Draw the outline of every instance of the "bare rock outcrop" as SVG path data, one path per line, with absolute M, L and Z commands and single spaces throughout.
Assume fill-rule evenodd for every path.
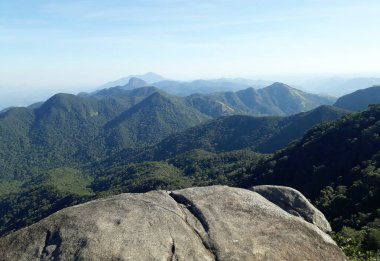
M 311 223 L 315 225 L 325 232 L 331 232 L 331 227 L 329 223 L 325 217 L 323 213 L 316 208 L 309 202 L 305 196 L 298 191 L 294 189 L 289 187 L 269 185 L 261 185 L 250 188 L 251 190 L 258 193 L 287 212 L 293 215 L 298 216 Z
M 26 228 L 22 229 L 0 239 L 0 260 L 346 260 L 345 256 L 332 239 L 316 226 L 286 212 L 257 193 L 247 190 L 222 186 L 214 186 L 185 189 L 171 192 L 163 191 L 155 191 L 142 194 L 123 194 L 90 202 L 62 210 Z

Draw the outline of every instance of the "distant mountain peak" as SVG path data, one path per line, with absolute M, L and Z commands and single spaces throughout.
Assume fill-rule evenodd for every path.
M 146 82 L 147 84 L 145 85 L 148 85 L 157 82 L 167 80 L 167 79 L 160 75 L 152 72 L 150 72 L 140 75 L 130 75 L 126 77 L 121 78 L 117 80 L 109 82 L 100 86 L 99 89 L 101 89 L 119 86 L 123 86 L 127 85 L 132 78 L 137 78 Z
M 129 88 L 127 89 L 132 89 L 148 86 L 149 84 L 145 81 L 139 78 L 135 77 L 131 77 L 129 80 L 128 84 L 125 86 Z
M 52 96 L 43 103 L 42 107 L 47 107 L 56 106 L 58 105 L 63 106 L 67 105 L 68 101 L 70 101 L 77 98 L 75 95 L 66 93 L 58 93 Z
M 290 89 L 294 89 L 294 88 L 284 83 L 280 82 L 276 82 L 264 88 L 283 88 Z
M 169 96 L 163 92 L 161 91 L 157 91 L 153 93 L 140 103 L 143 104 L 157 105 L 170 104 L 174 104 L 174 103 L 171 97 L 170 99 Z
M 255 92 L 256 90 L 256 89 L 252 87 L 249 87 L 241 91 L 246 91 Z
M 142 76 L 146 77 L 150 77 L 163 78 L 160 80 L 164 79 L 164 77 L 160 75 L 153 72 L 148 72 L 142 75 Z

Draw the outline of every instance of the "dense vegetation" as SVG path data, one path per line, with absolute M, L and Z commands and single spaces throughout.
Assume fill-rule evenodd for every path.
M 31 223 L 64 207 L 89 200 L 102 195 L 124 192 L 140 192 L 158 188 L 167 189 L 214 184 L 226 184 L 236 186 L 245 176 L 246 167 L 253 164 L 260 157 L 251 151 L 260 148 L 264 148 L 273 140 L 281 138 L 282 142 L 274 145 L 280 148 L 284 147 L 288 141 L 302 136 L 305 131 L 320 122 L 336 119 L 344 115 L 345 111 L 323 106 L 312 111 L 288 117 L 275 117 L 257 118 L 250 116 L 231 116 L 214 120 L 172 136 L 151 147 L 143 148 L 131 148 L 106 158 L 101 153 L 105 148 L 103 143 L 99 142 L 97 129 L 104 121 L 98 116 L 95 121 L 88 113 L 94 100 L 88 99 L 90 104 L 81 109 L 79 105 L 72 105 L 73 101 L 66 101 L 66 95 L 59 95 L 54 103 L 50 100 L 34 112 L 26 109 L 14 109 L 3 115 L 4 119 L 24 122 L 25 114 L 31 119 L 24 129 L 20 124 L 14 125 L 8 122 L 2 126 L 15 128 L 8 132 L 10 138 L 14 136 L 12 132 L 23 131 L 25 143 L 32 145 L 19 147 L 17 143 L 11 143 L 17 147 L 9 149 L 16 152 L 12 167 L 21 173 L 8 178 L 3 174 L 0 190 L 2 216 L 0 218 L 0 232 L 4 233 Z M 165 104 L 175 104 L 162 95 L 153 93 L 139 103 L 106 124 L 108 128 L 122 132 L 122 129 L 112 128 L 126 122 L 124 136 L 139 126 L 138 119 L 150 117 L 151 123 L 155 123 L 154 119 L 161 119 L 158 115 L 164 117 L 163 123 L 151 124 L 149 133 L 155 133 L 155 129 L 159 130 L 165 122 L 172 123 L 169 119 L 175 109 L 182 109 L 175 113 L 190 122 L 199 120 L 179 104 L 176 108 Z M 41 130 L 48 139 L 37 146 L 34 139 L 29 137 L 31 126 L 35 126 L 35 113 L 39 118 L 36 136 Z M 104 98 L 117 92 L 119 100 L 125 93 L 118 89 L 114 89 L 99 94 Z M 119 135 L 114 144 L 108 143 L 109 148 L 117 151 L 117 144 L 124 144 Z M 12 154 L 3 150 L 2 167 L 9 166 L 6 156 Z M 148 89 L 139 89 L 140 97 L 147 94 Z M 72 111 L 68 114 L 75 119 L 66 117 L 65 110 Z M 144 129 L 138 129 L 140 137 L 144 134 Z M 140 115 L 132 121 L 129 115 Z M 227 152 L 248 148 L 249 150 Z M 58 129 L 54 129 L 54 124 L 59 125 Z M 42 112 L 47 115 L 55 117 L 42 116 Z M 268 145 L 266 150 L 274 149 Z M 159 113 L 165 109 L 167 113 Z M 68 97 L 77 100 L 75 96 Z M 17 112 L 17 118 L 12 116 Z M 212 152 L 226 152 L 217 154 Z M 59 122 L 54 123 L 52 118 Z
M 322 210 L 331 223 L 334 230 L 338 232 L 337 237 L 345 244 L 348 236 L 353 245 L 346 248 L 358 257 L 363 257 L 365 251 L 378 251 L 380 247 L 380 123 L 380 106 L 374 105 L 368 110 L 361 113 L 350 114 L 337 121 L 320 125 L 312 129 L 299 141 L 294 143 L 284 150 L 277 153 L 271 158 L 256 165 L 251 170 L 251 175 L 249 179 L 242 182 L 241 186 L 248 186 L 256 184 L 276 184 L 290 186 L 297 189 L 310 198 L 317 207 Z
M 374 86 L 372 87 L 356 91 L 352 93 L 343 96 L 338 99 L 334 105 L 334 106 L 338 107 L 352 111 L 361 111 L 366 109 L 369 104 L 376 104 L 380 103 L 380 86 Z
M 66 94 L 57 94 L 35 109 L 25 108 L 13 108 L 0 115 L 0 180 L 24 180 L 34 176 L 37 170 L 55 168 L 65 166 L 77 167 L 92 161 L 103 159 L 115 152 L 127 147 L 135 147 L 152 144 L 171 134 L 200 123 L 208 118 L 195 110 L 184 105 L 174 97 L 170 97 L 157 91 L 157 89 L 148 87 L 129 91 L 122 90 L 117 88 L 98 93 L 93 97 L 85 97 Z
M 256 159 L 263 157 L 250 151 L 256 149 L 255 144 L 265 149 L 265 144 L 271 144 L 271 140 L 281 139 L 282 143 L 275 144 L 280 148 L 285 146 L 287 142 L 299 137 L 308 129 L 320 122 L 336 119 L 344 115 L 345 111 L 323 106 L 312 111 L 285 118 L 277 117 L 257 118 L 250 116 L 231 116 L 217 119 L 168 138 L 154 146 L 142 149 L 132 148 L 100 161 L 87 157 L 80 161 L 80 153 L 72 154 L 77 157 L 77 161 L 72 161 L 67 152 L 63 151 L 61 156 L 54 154 L 54 160 L 51 164 L 41 165 L 50 158 L 48 154 L 42 163 L 30 166 L 24 169 L 29 176 L 26 180 L 23 175 L 17 176 L 12 179 L 3 179 L 0 188 L 0 195 L 1 199 L 0 207 L 5 215 L 0 218 L 0 231 L 5 232 L 29 224 L 62 208 L 76 203 L 86 201 L 98 196 L 123 192 L 140 192 L 158 188 L 167 189 L 218 184 L 238 185 L 240 180 L 246 178 L 246 167 L 255 165 Z M 70 134 L 69 125 L 60 122 L 61 129 L 56 130 L 47 124 L 43 124 L 48 132 L 63 133 L 62 139 L 53 140 L 55 145 L 54 150 L 63 149 L 74 142 L 80 143 L 84 138 L 76 142 L 71 139 L 66 135 L 85 135 L 85 133 Z M 152 94 L 145 100 L 156 99 L 162 100 L 161 95 Z M 90 143 L 93 155 L 103 146 L 95 147 L 94 143 Z M 25 154 L 20 154 L 14 164 L 20 163 Z M 215 154 L 215 153 L 249 148 L 247 150 Z M 140 103 L 137 110 L 142 107 L 149 107 Z M 57 143 L 61 141 L 66 143 L 62 147 Z M 75 176 L 87 178 L 78 181 Z M 26 112 L 31 114 L 29 110 L 22 109 Z M 26 167 L 22 163 L 19 168 Z M 72 125 L 73 132 L 76 127 Z M 12 109 L 9 113 L 16 112 Z M 272 150 L 270 146 L 266 150 Z M 30 199 L 34 200 L 30 205 Z M 154 110 L 160 111 L 159 107 Z
M 185 99 L 192 107 L 196 108 L 203 113 L 215 117 L 224 115 L 241 114 L 245 114 L 265 116 L 271 115 L 274 116 L 282 116 L 294 114 L 304 111 L 310 110 L 321 105 L 331 105 L 334 101 L 334 99 L 306 93 L 282 83 L 275 83 L 264 88 L 258 89 L 249 88 L 235 92 L 220 92 L 209 94 L 194 94 L 187 97 Z
M 77 167 L 86 163 L 101 160 L 125 148 L 133 148 L 151 145 L 172 134 L 198 124 L 209 118 L 202 110 L 186 98 L 180 98 L 166 94 L 154 87 L 144 87 L 125 91 L 121 86 L 99 91 L 93 94 L 82 94 L 77 96 L 68 94 L 59 94 L 55 95 L 43 103 L 27 108 L 13 108 L 0 114 L 0 180 L 23 180 L 34 176 L 35 170 L 56 168 L 64 166 Z M 272 96 L 261 103 L 265 103 L 267 107 L 278 106 L 278 100 L 286 96 L 290 99 L 287 106 L 292 106 L 296 109 L 287 112 L 299 112 L 310 107 L 316 106 L 326 101 L 322 98 L 304 93 L 300 96 L 298 91 L 282 84 L 278 84 L 260 90 L 267 96 Z M 255 109 L 256 99 L 249 105 L 248 100 L 243 103 L 251 109 L 247 110 L 236 109 L 228 114 L 244 113 L 263 114 Z M 248 97 L 242 92 L 252 91 L 248 89 L 234 94 L 244 100 Z M 270 114 L 284 114 L 274 108 Z M 309 107 L 299 107 L 301 103 L 308 103 Z M 279 146 L 284 147 L 289 139 Z M 298 138 L 302 132 L 292 136 Z M 227 106 L 233 106 L 225 100 Z M 216 101 L 219 105 L 222 101 Z
M 315 205 L 325 213 L 335 232 L 334 237 L 349 256 L 361 259 L 375 256 L 380 247 L 380 170 L 380 106 L 373 105 L 368 111 L 346 115 L 347 111 L 329 106 L 322 106 L 310 111 L 287 117 L 256 117 L 245 115 L 227 116 L 211 120 L 184 99 L 167 95 L 152 87 L 127 90 L 116 87 L 89 95 L 79 95 L 57 94 L 43 104 L 29 108 L 14 108 L 0 114 L 0 236 L 32 223 L 62 208 L 100 197 L 125 192 L 143 192 L 155 189 L 170 189 L 217 184 L 245 187 L 260 184 L 276 184 L 294 187 L 310 198 Z M 270 87 L 281 96 L 287 87 L 277 89 Z M 276 153 L 271 156 L 259 153 Z M 247 93 L 239 98 L 248 97 Z
M 165 161 L 122 164 L 118 163 L 113 166 L 99 166 L 80 170 L 71 168 L 57 168 L 41 173 L 31 182 L 21 185 L 17 183 L 13 185 L 14 190 L 3 191 L 0 195 L 0 236 L 16 229 L 26 226 L 63 208 L 100 197 L 127 192 L 144 192 L 156 189 L 175 189 L 193 186 L 200 186 L 216 184 L 222 184 L 236 186 L 239 180 L 246 178 L 247 168 L 265 156 L 249 151 L 236 151 L 217 154 L 200 150 L 194 150 Z
M 28 182 L 18 186 L 14 186 L 13 190 L 3 191 L 0 195 L 0 208 L 1 212 L 0 219 L 0 234 L 20 228 L 30 224 L 65 207 L 77 204 L 93 198 L 94 194 L 88 186 L 91 184 L 92 178 L 78 170 L 71 168 L 56 168 L 48 171 L 44 173 L 40 173 L 32 182 Z
M 222 117 L 188 129 L 184 131 L 170 136 L 155 145 L 139 149 L 126 149 L 108 159 L 108 161 L 115 162 L 136 162 L 164 160 L 194 149 L 201 149 L 213 152 L 220 152 L 244 149 L 250 149 L 257 152 L 264 153 L 272 153 L 279 149 L 283 148 L 290 142 L 303 136 L 310 128 L 319 123 L 330 121 L 340 118 L 347 113 L 347 111 L 329 106 L 321 106 L 311 111 L 287 117 L 256 117 L 240 115 Z

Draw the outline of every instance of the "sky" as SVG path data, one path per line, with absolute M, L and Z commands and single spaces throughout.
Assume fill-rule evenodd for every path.
M 106 0 L 72 0 L 58 1 L 36 0 L 0 0 L 0 96 L 15 94 L 36 95 L 40 92 L 49 92 L 91 89 L 104 83 L 132 74 L 140 74 L 151 71 L 161 74 L 168 78 L 186 80 L 201 78 L 233 77 L 264 78 L 289 77 L 296 75 L 345 75 L 380 76 L 380 44 L 380 0 L 374 0 L 175 0 Z

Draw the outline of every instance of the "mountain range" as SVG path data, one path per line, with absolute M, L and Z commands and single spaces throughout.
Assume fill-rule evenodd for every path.
M 315 125 L 324 122 L 332 121 L 338 119 L 349 112 L 348 111 L 330 106 L 321 106 L 311 111 L 287 117 L 258 117 L 239 115 L 222 117 L 196 126 L 179 133 L 170 136 L 155 145 L 141 148 L 133 148 L 123 150 L 105 161 L 107 162 L 133 162 L 156 161 L 166 160 L 170 158 L 192 150 L 199 149 L 211 152 L 225 152 L 237 150 L 247 149 L 262 153 L 272 153 L 285 147 L 292 141 L 301 137 L 311 128 Z
M 234 92 L 230 91 L 223 91 L 208 93 L 195 93 L 197 90 L 186 84 L 178 85 L 178 82 L 163 81 L 158 83 L 153 83 L 153 85 L 163 91 L 170 93 L 183 93 L 185 89 L 187 93 L 194 93 L 182 98 L 187 104 L 205 114 L 212 117 L 217 117 L 225 115 L 241 114 L 258 115 L 289 115 L 312 109 L 320 105 L 331 105 L 335 100 L 333 97 L 321 96 L 307 93 L 291 87 L 282 83 L 274 83 L 266 87 L 255 89 L 251 87 Z M 117 89 L 130 90 L 141 87 L 148 86 L 148 83 L 136 77 L 132 77 L 126 85 L 101 90 L 95 93 L 95 95 Z M 209 91 L 212 89 L 211 85 L 215 85 L 219 89 L 223 86 L 223 82 L 194 81 L 192 84 L 198 84 L 201 86 L 206 86 Z
M 321 79 L 315 78 L 296 84 L 303 87 L 303 89 L 314 93 L 322 93 L 338 97 L 344 95 L 351 93 L 357 90 L 367 88 L 371 86 L 380 85 L 380 77 L 363 77 L 345 78 L 333 77 L 335 78 Z
M 345 246 L 358 251 L 378 249 L 376 235 L 379 228 L 377 212 L 378 206 L 378 155 L 377 123 L 380 119 L 378 106 L 372 106 L 370 110 L 357 114 L 349 114 L 340 120 L 322 124 L 313 128 L 300 140 L 292 143 L 284 149 L 272 155 L 261 155 L 248 150 L 244 150 L 216 153 L 189 148 L 170 155 L 160 161 L 142 161 L 138 163 L 132 163 L 125 159 L 115 157 L 104 162 L 87 168 L 62 167 L 45 170 L 31 180 L 21 185 L 2 182 L 0 208 L 4 213 L 0 218 L 0 233 L 6 233 L 36 221 L 62 208 L 99 197 L 126 192 L 142 192 L 158 189 L 170 189 L 217 184 L 224 184 L 243 187 L 260 184 L 275 184 L 296 187 L 314 202 L 326 215 L 338 233 L 335 239 Z M 323 115 L 329 107 L 315 109 L 311 114 Z M 360 252 L 352 255 L 361 257 L 373 254 Z M 355 237 L 357 241 L 351 242 L 348 237 Z M 308 119 L 306 115 L 294 117 Z M 364 152 L 358 157 L 357 150 Z M 227 140 L 233 141 L 238 135 Z M 8 193 L 3 190 L 8 186 Z
M 224 78 L 205 80 L 202 79 L 190 81 L 176 81 L 167 79 L 157 74 L 149 72 L 143 75 L 131 75 L 112 82 L 107 83 L 97 88 L 100 90 L 115 87 L 121 87 L 128 90 L 140 87 L 150 86 L 154 86 L 170 94 L 180 96 L 187 96 L 196 93 L 207 93 L 231 91 L 235 91 L 245 89 L 250 87 L 261 88 L 271 84 L 274 82 L 261 80 L 253 80 L 242 78 Z
M 241 91 L 209 94 L 199 94 L 182 97 L 172 96 L 154 87 L 144 87 L 128 90 L 118 87 L 101 90 L 93 94 L 82 95 L 56 94 L 45 102 L 26 108 L 12 108 L 0 114 L 0 154 L 3 159 L 0 163 L 1 179 L 10 179 L 30 176 L 31 170 L 42 168 L 46 169 L 68 165 L 75 166 L 94 161 L 103 160 L 125 149 L 129 154 L 132 150 L 135 156 L 143 154 L 135 152 L 136 148 L 159 144 L 158 151 L 176 143 L 182 150 L 165 150 L 165 153 L 173 154 L 191 149 L 203 149 L 217 152 L 247 148 L 266 153 L 271 153 L 286 146 L 292 140 L 301 137 L 307 129 L 320 122 L 337 119 L 347 112 L 329 107 L 321 107 L 313 111 L 286 118 L 253 118 L 248 115 L 289 115 L 312 109 L 323 103 L 331 103 L 330 99 L 306 93 L 280 83 L 276 83 L 258 90 L 250 88 Z M 175 140 L 167 140 L 165 145 L 159 142 L 169 136 L 214 118 L 225 115 L 244 115 L 248 116 L 237 116 L 218 119 L 185 132 Z M 353 93 L 351 104 L 355 103 L 357 93 Z M 371 88 L 358 93 L 371 92 L 378 89 Z M 230 148 L 226 147 L 228 138 L 237 137 L 228 142 Z M 134 78 L 129 81 L 133 83 L 138 80 Z M 377 97 L 371 93 L 368 97 Z M 201 132 L 203 136 L 196 134 Z
M 263 157 L 251 150 L 270 151 L 282 148 L 293 139 L 300 138 L 307 129 L 320 122 L 337 119 L 347 112 L 327 106 L 323 106 L 312 111 L 289 117 L 266 117 L 262 118 L 242 115 L 229 116 L 213 120 L 186 104 L 183 98 L 170 96 L 153 87 L 143 87 L 132 90 L 124 90 L 120 88 L 107 89 L 92 96 L 77 96 L 65 94 L 57 94 L 37 108 L 14 108 L 1 115 L 0 124 L 0 132 L 3 139 L 0 157 L 7 160 L 1 161 L 0 207 L 5 213 L 0 219 L 0 233 L 5 233 L 31 223 L 64 207 L 88 200 L 94 197 L 117 193 L 121 191 L 142 192 L 157 188 L 186 187 L 193 185 L 213 184 L 215 179 L 222 183 L 225 178 L 223 173 L 231 173 L 228 179 L 240 180 L 246 168 Z M 193 125 L 200 126 L 169 136 Z M 281 139 L 281 143 L 272 143 L 277 139 Z M 149 147 L 143 147 L 154 143 L 158 143 Z M 200 175 L 199 170 L 208 175 Z
M 321 105 L 332 105 L 335 99 L 327 97 L 306 93 L 282 83 L 276 83 L 260 89 L 249 88 L 235 92 L 222 92 L 207 94 L 195 94 L 185 97 L 186 101 L 203 113 L 215 117 L 225 115 L 238 114 L 259 115 L 263 116 L 267 115 L 278 115 L 280 116 L 289 115 L 313 109 Z
M 349 111 L 363 110 L 364 105 L 369 105 L 377 94 L 377 88 L 370 88 L 338 99 L 336 106 L 322 105 L 334 103 L 329 98 L 306 93 L 281 83 L 276 83 L 260 89 L 249 88 L 234 92 L 222 92 L 207 94 L 195 94 L 184 97 L 171 95 L 155 87 L 149 86 L 141 79 L 130 78 L 126 87 L 120 86 L 101 90 L 94 93 L 75 95 L 59 93 L 44 102 L 28 107 L 11 108 L 0 115 L 0 236 L 35 222 L 63 208 L 93 199 L 124 192 L 144 192 L 156 189 L 171 189 L 219 184 L 243 187 L 261 184 L 285 185 L 297 188 L 325 212 L 333 226 L 339 244 L 345 244 L 355 251 L 369 251 L 370 256 L 377 248 L 378 218 L 378 137 L 379 107 L 374 105 L 364 112 L 350 114 Z M 357 237 L 357 244 L 346 240 L 351 235 Z M 365 97 L 357 108 L 359 97 Z
M 171 94 L 181 96 L 187 96 L 196 93 L 205 93 L 235 91 L 246 89 L 250 87 L 257 89 L 273 84 L 276 81 L 260 80 L 254 80 L 246 78 L 226 78 L 226 77 L 215 79 L 201 79 L 190 81 L 180 81 L 168 79 L 160 75 L 151 72 L 141 75 L 131 75 L 102 85 L 97 88 L 100 89 L 127 85 L 131 78 L 138 78 L 144 81 L 149 85 L 153 85 Z M 307 92 L 322 94 L 333 97 L 337 97 L 348 94 L 357 90 L 380 84 L 380 78 L 376 77 L 333 77 L 329 78 L 323 77 L 316 77 L 303 79 L 300 76 L 299 78 L 283 80 L 291 82 L 298 88 Z
M 329 99 L 305 93 L 280 83 L 276 83 L 263 89 L 255 90 L 251 88 L 242 91 L 183 97 L 172 96 L 154 87 L 145 87 L 129 90 L 119 87 L 110 88 L 86 95 L 56 94 L 45 102 L 28 108 L 12 108 L 0 115 L 0 136 L 2 140 L 0 147 L 0 152 L 8 160 L 0 162 L 1 174 L 2 178 L 28 175 L 25 166 L 36 167 L 56 167 L 66 164 L 73 165 L 104 158 L 125 148 L 131 148 L 151 145 L 170 135 L 213 118 L 223 115 L 245 114 L 250 115 L 288 115 L 308 110 L 325 103 L 330 103 Z M 219 106 L 230 109 L 228 111 L 215 109 Z M 199 100 L 208 100 L 208 104 L 201 104 Z M 135 82 L 137 78 L 131 78 L 131 85 Z
M 69 94 L 56 94 L 37 108 L 13 108 L 0 115 L 0 136 L 2 140 L 0 147 L 0 151 L 2 158 L 7 160 L 0 163 L 2 178 L 29 174 L 19 166 L 30 166 L 30 168 L 41 166 L 52 167 L 64 164 L 74 165 L 98 158 L 102 158 L 109 153 L 127 147 L 133 147 L 152 144 L 173 133 L 198 124 L 208 118 L 196 110 L 187 106 L 175 97 L 168 96 L 154 88 L 143 88 L 130 91 L 115 89 L 89 97 L 77 96 Z
M 276 81 L 262 80 L 254 80 L 246 78 L 229 78 L 207 79 L 201 79 L 190 81 L 181 81 L 169 79 L 155 73 L 149 73 L 138 75 L 132 75 L 97 86 L 99 87 L 87 86 L 83 88 L 94 91 L 119 86 L 126 86 L 131 78 L 138 78 L 147 83 L 139 86 L 141 87 L 153 85 L 160 88 L 170 94 L 181 96 L 187 96 L 196 93 L 208 94 L 214 92 L 226 92 L 230 91 L 234 92 L 252 87 L 258 89 L 268 86 Z M 380 78 L 371 77 L 351 78 L 330 78 L 328 79 L 319 77 L 303 79 L 302 77 L 285 79 L 279 78 L 278 80 L 292 83 L 291 85 L 303 91 L 336 97 L 364 88 L 380 84 Z M 8 86 L 1 86 L 0 110 L 6 109 L 13 106 L 27 106 L 46 99 L 55 93 L 64 91 L 61 89 L 31 89 L 24 87 L 23 91 L 20 91 L 20 87 Z M 66 87 L 65 92 L 73 93 L 77 93 L 84 90 L 76 86 Z

